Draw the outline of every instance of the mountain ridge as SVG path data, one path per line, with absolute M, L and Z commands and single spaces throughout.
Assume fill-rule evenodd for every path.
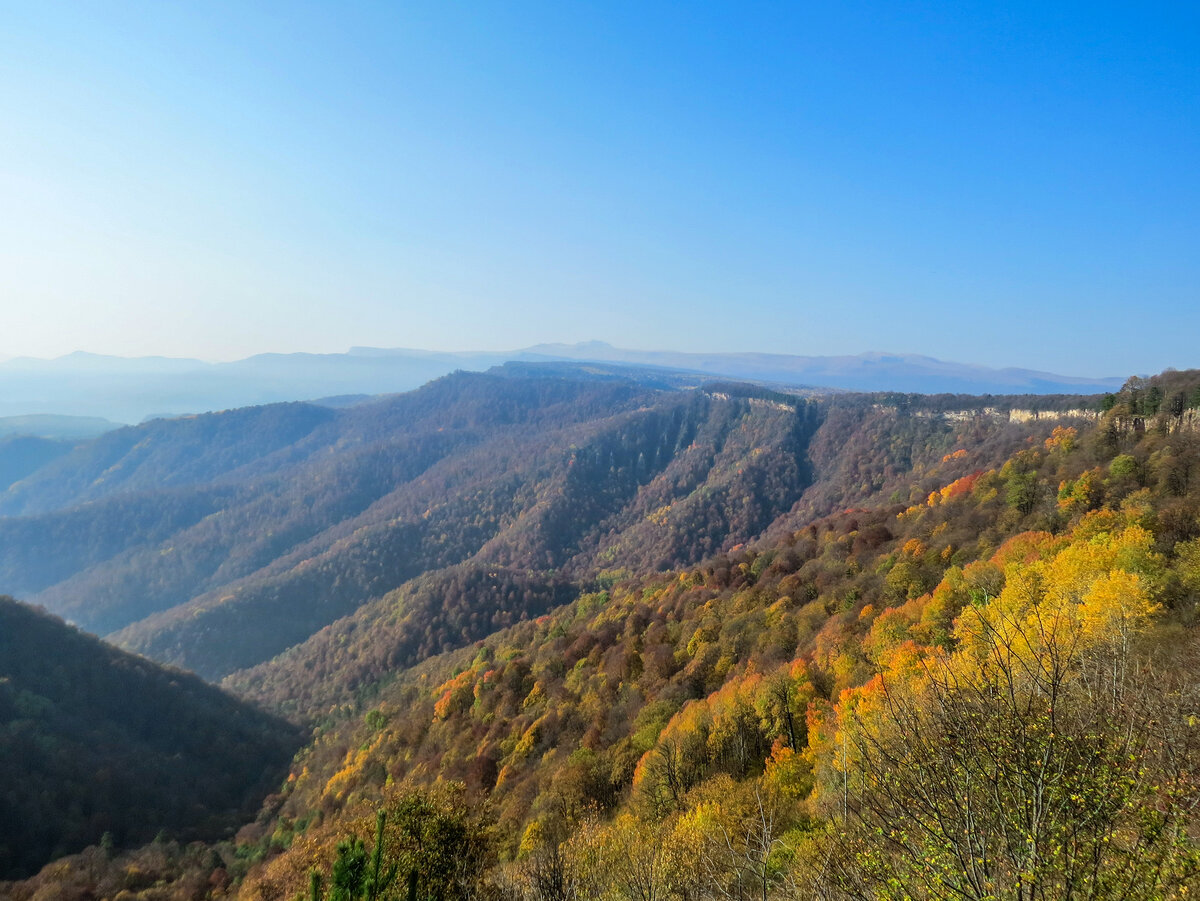
M 151 357 L 129 358 L 79 352 L 50 360 L 18 358 L 0 362 L 0 417 L 35 414 L 94 416 L 131 424 L 153 416 L 174 416 L 264 404 L 345 395 L 372 395 L 405 392 L 456 370 L 482 371 L 508 363 L 601 363 L 650 367 L 665 373 L 765 382 L 778 386 L 875 391 L 894 390 L 923 393 L 1007 394 L 1018 393 L 1093 393 L 1118 390 L 1124 379 L 1070 376 L 1013 367 L 999 369 L 944 361 L 922 355 L 872 352 L 857 355 L 823 356 L 753 353 L 711 353 L 620 349 L 599 341 L 576 344 L 543 344 L 510 351 L 436 351 L 356 346 L 343 353 L 264 353 L 233 361 L 214 363 L 182 358 Z
M 954 423 L 936 411 L 1011 405 L 1021 398 L 787 393 L 754 384 L 704 381 L 669 370 L 601 363 L 509 363 L 485 373 L 457 372 L 409 392 L 338 408 L 295 402 L 158 420 L 120 429 L 79 445 L 0 493 L 0 553 L 0 589 L 21 595 L 125 647 L 215 679 L 264 662 L 415 579 L 449 567 L 498 567 L 520 574 L 523 615 L 535 615 L 561 576 L 581 588 L 613 565 L 641 572 L 686 565 L 800 517 L 819 515 L 893 489 L 931 447 L 944 454 L 957 433 L 973 430 L 981 447 L 994 438 L 999 452 L 1032 432 L 1004 417 L 967 414 Z M 420 654 L 477 639 L 492 610 L 518 608 L 483 582 L 478 615 L 451 628 L 431 604 L 430 637 L 411 648 Z M 1097 399 L 1065 396 L 1040 398 L 1043 407 L 1064 411 Z M 847 447 L 861 463 L 848 468 L 837 461 Z M 387 657 L 369 649 L 364 659 Z

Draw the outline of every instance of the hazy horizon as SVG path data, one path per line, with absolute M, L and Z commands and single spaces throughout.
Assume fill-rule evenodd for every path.
M 242 356 L 222 357 L 180 356 L 158 353 L 140 354 L 104 352 L 78 348 L 56 356 L 0 355 L 0 364 L 29 360 L 37 362 L 59 362 L 75 357 L 98 357 L 125 360 L 161 360 L 213 365 L 241 362 L 255 357 L 272 356 L 350 356 L 356 351 L 373 351 L 471 357 L 493 355 L 500 357 L 547 348 L 583 348 L 606 347 L 623 352 L 724 357 L 761 356 L 807 359 L 862 359 L 871 357 L 922 358 L 940 363 L 977 367 L 982 370 L 1019 370 L 1048 373 L 1069 378 L 1090 379 L 1125 378 L 1134 375 L 1150 375 L 1168 368 L 1185 368 L 1168 362 L 1156 369 L 1129 373 L 1092 371 L 1072 372 L 1052 364 L 1023 366 L 1012 364 L 988 365 L 944 355 L 940 356 L 912 351 L 872 348 L 845 354 L 793 353 L 734 348 L 730 349 L 708 348 L 694 350 L 663 346 L 618 345 L 595 339 L 575 341 L 551 341 L 508 347 L 393 347 L 360 343 L 338 349 L 322 350 L 296 349 L 265 349 Z

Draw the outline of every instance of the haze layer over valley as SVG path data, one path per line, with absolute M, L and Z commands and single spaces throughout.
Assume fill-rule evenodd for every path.
M 343 405 L 371 395 L 408 391 L 455 370 L 483 371 L 506 362 L 586 361 L 657 368 L 678 382 L 695 384 L 716 377 L 811 388 L 970 394 L 1091 393 L 1119 388 L 1121 378 L 1082 378 L 1014 368 L 1000 369 L 941 361 L 919 355 L 870 353 L 838 357 L 791 356 L 782 354 L 692 353 L 623 350 L 598 341 L 572 345 L 539 345 L 511 352 L 455 353 L 358 347 L 341 354 L 262 354 L 226 364 L 159 357 L 129 358 L 77 353 L 51 360 L 20 358 L 0 362 L 0 418 L 45 414 L 105 418 L 120 423 L 137 423 L 149 418 L 206 412 L 267 403 L 318 399 L 329 405 Z

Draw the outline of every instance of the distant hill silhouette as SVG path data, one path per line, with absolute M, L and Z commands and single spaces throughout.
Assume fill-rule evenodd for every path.
M 0 362 L 0 417 L 42 413 L 99 417 L 134 424 L 152 416 L 172 416 L 270 403 L 354 395 L 376 395 L 408 391 L 455 370 L 481 371 L 509 362 L 591 362 L 650 367 L 677 377 L 730 378 L 783 385 L 857 390 L 935 393 L 1093 393 L 1119 389 L 1121 378 L 1078 378 L 1022 369 L 995 369 L 907 354 L 866 353 L 856 356 L 801 356 L 748 353 L 694 353 L 618 349 L 599 341 L 572 345 L 549 344 L 505 352 L 447 352 L 356 347 L 343 354 L 261 354 L 227 364 L 159 357 L 127 358 L 78 353 L 52 360 L 21 358 Z

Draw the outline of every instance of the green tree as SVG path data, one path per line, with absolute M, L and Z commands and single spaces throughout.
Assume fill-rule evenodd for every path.
M 405 786 L 388 802 L 388 821 L 384 859 L 388 873 L 397 874 L 409 887 L 410 895 L 431 901 L 463 901 L 472 897 L 483 873 L 495 858 L 494 838 L 485 811 L 468 805 L 464 786 L 460 783 L 446 783 L 427 789 Z
M 384 872 L 383 865 L 386 812 L 380 809 L 377 813 L 375 843 L 369 856 L 361 838 L 352 836 L 339 843 L 336 849 L 337 856 L 332 869 L 331 886 L 328 901 L 382 901 L 385 892 L 395 880 L 396 870 L 394 866 Z M 316 869 L 310 872 L 309 901 L 323 901 L 322 876 Z
M 1014 474 L 1009 478 L 1007 487 L 1006 500 L 1009 506 L 1015 509 L 1023 515 L 1029 514 L 1034 508 L 1038 499 L 1038 492 L 1037 477 L 1035 472 L 1023 472 Z
M 1163 395 L 1162 389 L 1156 385 L 1152 385 L 1146 392 L 1143 402 L 1143 409 L 1146 415 L 1156 415 L 1159 411 L 1162 405 Z

